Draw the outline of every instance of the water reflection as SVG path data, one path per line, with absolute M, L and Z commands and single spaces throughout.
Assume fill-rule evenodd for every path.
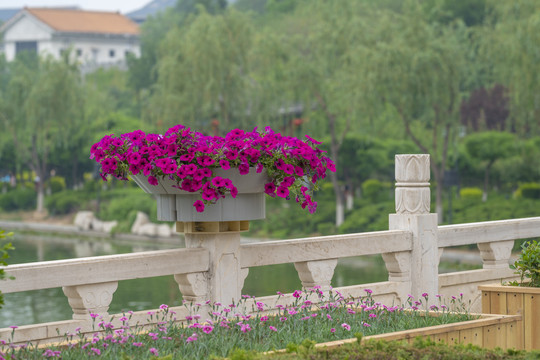
M 9 260 L 11 264 L 125 253 L 183 247 L 183 241 L 178 239 L 171 243 L 124 241 L 107 239 L 77 238 L 65 236 L 54 236 L 43 234 L 30 234 L 16 233 L 12 242 L 16 249 Z M 5 294 L 5 304 L 0 313 L 0 327 L 4 327 L 70 319 L 72 315 L 67 299 L 60 288 Z M 119 313 L 130 310 L 134 311 L 155 308 L 162 304 L 177 305 L 181 304 L 181 295 L 172 275 L 153 278 L 128 280 L 119 282 L 118 289 L 115 293 L 110 308 L 109 313 Z M 271 295 L 278 291 L 289 292 L 300 288 L 301 284 L 293 264 L 282 264 L 269 266 L 251 268 L 242 293 L 256 296 Z M 332 282 L 333 286 L 342 286 L 387 280 L 387 273 L 381 256 L 339 259 Z

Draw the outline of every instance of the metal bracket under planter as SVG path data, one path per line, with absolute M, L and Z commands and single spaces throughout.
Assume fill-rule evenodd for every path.
M 224 170 L 220 169 L 214 170 L 215 175 L 231 179 L 239 191 L 235 199 L 228 193 L 225 198 L 219 199 L 216 204 L 207 204 L 203 212 L 197 212 L 193 205 L 195 201 L 200 199 L 200 194 L 188 192 L 172 187 L 177 184 L 173 180 L 166 178 L 158 179 L 159 183 L 155 186 L 149 184 L 146 175 L 132 175 L 131 177 L 145 192 L 153 194 L 157 201 L 157 218 L 161 221 L 172 221 L 188 223 L 197 222 L 227 222 L 256 220 L 265 218 L 265 204 L 264 183 L 268 181 L 266 173 L 257 173 L 252 167 L 248 175 L 240 175 L 237 169 Z

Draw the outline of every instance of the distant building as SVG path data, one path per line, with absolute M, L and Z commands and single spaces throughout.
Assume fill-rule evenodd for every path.
M 140 57 L 139 32 L 138 25 L 126 17 L 118 13 L 110 12 L 86 11 L 75 9 L 41 8 L 24 8 L 0 27 L 0 31 L 3 35 L 3 50 L 8 61 L 14 60 L 19 53 L 26 51 L 42 54 L 49 54 L 56 58 L 60 58 L 65 51 L 71 50 L 72 56 L 76 58 L 87 71 L 97 67 L 125 66 L 126 55 L 130 53 Z

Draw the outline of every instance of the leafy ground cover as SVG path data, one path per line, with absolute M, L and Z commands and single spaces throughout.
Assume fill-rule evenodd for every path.
M 524 360 L 540 359 L 540 352 L 536 351 L 532 352 L 519 351 L 511 349 L 507 350 L 496 349 L 490 350 L 471 345 L 449 345 L 442 343 L 436 343 L 429 339 L 416 338 L 413 344 L 396 341 L 391 342 L 385 341 L 368 341 L 361 344 L 359 342 L 346 344 L 339 348 L 329 350 L 322 348 L 316 349 L 311 341 L 305 341 L 294 349 L 291 347 L 290 352 L 265 355 L 259 353 L 237 350 L 231 355 L 230 360 L 241 359 L 247 360 L 268 359 L 274 359 L 285 360 L 289 359 L 332 360 L 344 359 L 357 360 L 414 360 L 434 359 L 445 360 L 482 360 L 486 359 L 497 360 L 509 359 Z
M 476 318 L 466 311 L 466 306 L 459 297 L 452 297 L 446 301 L 438 296 L 438 305 L 427 306 L 428 295 L 424 293 L 422 299 L 414 299 L 410 296 L 405 305 L 388 306 L 375 301 L 370 290 L 366 290 L 366 295 L 359 298 L 346 298 L 336 291 L 324 293 L 318 287 L 307 291 L 294 291 L 294 302 L 285 306 L 277 305 L 277 312 L 269 313 L 270 306 L 260 302 L 253 302 L 247 294 L 239 302 L 227 305 L 218 303 L 195 304 L 185 303 L 190 311 L 186 319 L 177 319 L 176 314 L 163 304 L 157 313 L 148 312 L 149 319 L 158 319 L 158 325 L 153 329 L 143 331 L 140 324 L 132 324 L 129 312 L 119 319 L 124 326 L 116 329 L 109 321 L 92 314 L 95 333 L 83 334 L 79 331 L 65 335 L 64 345 L 46 348 L 27 345 L 0 344 L 0 359 L 41 359 L 45 358 L 84 359 L 92 357 L 107 359 L 202 359 L 232 356 L 238 348 L 247 354 L 251 351 L 262 352 L 287 348 L 294 350 L 307 339 L 317 343 L 456 322 Z M 429 311 L 437 311 L 439 316 L 427 316 Z M 181 326 L 176 320 L 186 320 Z M 13 327 L 14 334 L 18 328 Z

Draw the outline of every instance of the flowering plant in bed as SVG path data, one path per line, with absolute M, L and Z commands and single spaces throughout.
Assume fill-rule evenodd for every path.
M 316 211 L 317 203 L 313 198 L 313 192 L 318 189 L 318 182 L 326 176 L 327 170 L 335 171 L 335 163 L 316 145 L 321 144 L 307 135 L 304 141 L 294 137 L 284 136 L 267 127 L 262 131 L 254 130 L 250 132 L 237 129 L 231 131 L 223 137 L 217 136 L 207 136 L 180 125 L 175 125 L 163 134 L 147 134 L 139 130 L 117 136 L 106 136 L 91 147 L 91 157 L 101 165 L 101 175 L 104 180 L 110 175 L 122 180 L 127 180 L 129 175 L 143 174 L 151 185 L 157 186 L 160 179 L 166 178 L 174 181 L 174 188 L 193 193 L 200 193 L 200 197 L 192 204 L 198 212 L 203 212 L 206 205 L 215 203 L 229 194 L 235 199 L 239 190 L 229 178 L 216 175 L 216 169 L 236 169 L 240 175 L 246 175 L 252 172 L 261 173 L 265 171 L 269 180 L 264 186 L 264 191 L 268 196 L 295 200 L 302 208 L 306 208 L 312 213 Z
M 472 314 L 457 312 L 462 310 L 460 297 L 454 297 L 447 305 L 440 297 L 440 303 L 429 308 L 425 305 L 427 294 L 421 299 L 408 298 L 409 305 L 386 306 L 374 300 L 370 290 L 366 289 L 366 295 L 358 298 L 347 298 L 335 290 L 325 294 L 318 287 L 305 291 L 295 291 L 293 301 L 286 305 L 277 307 L 277 312 L 269 306 L 246 295 L 238 302 L 231 304 L 212 303 L 200 304 L 184 303 L 189 311 L 185 319 L 176 319 L 177 314 L 163 304 L 157 312 L 149 312 L 148 316 L 159 321 L 155 328 L 142 330 L 139 326 L 133 324 L 129 313 L 119 318 L 123 325 L 117 329 L 110 323 L 93 315 L 95 329 L 102 333 L 84 335 L 77 331 L 66 335 L 66 340 L 69 345 L 46 348 L 29 346 L 18 347 L 10 344 L 0 344 L 0 356 L 13 355 L 17 358 L 38 359 L 57 357 L 64 359 L 79 359 L 97 356 L 104 359 L 152 359 L 158 356 L 173 359 L 208 359 L 213 355 L 225 357 L 231 355 L 235 348 L 258 351 L 291 348 L 307 339 L 317 342 L 325 342 L 397 331 L 458 322 L 477 318 Z M 437 316 L 427 316 L 429 310 L 438 311 Z M 184 320 L 180 324 L 174 320 Z

